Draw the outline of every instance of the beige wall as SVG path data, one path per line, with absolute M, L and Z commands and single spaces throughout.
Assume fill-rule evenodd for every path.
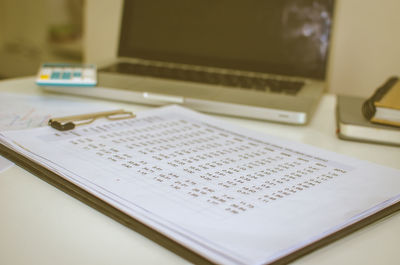
M 9 78 L 36 74 L 41 63 L 50 61 L 63 62 L 75 62 L 80 60 L 82 44 L 78 38 L 73 44 L 53 41 L 49 38 L 51 26 L 69 23 L 72 21 L 76 22 L 80 16 L 70 17 L 71 12 L 71 8 L 74 2 L 75 10 L 81 11 L 81 2 L 77 0 L 0 0 L 0 78 Z
M 45 42 L 46 32 L 47 29 L 44 26 L 47 20 L 46 12 L 48 11 L 46 8 L 46 0 L 25 1 L 1 0 L 0 3 L 0 41 L 4 42 L 11 41 L 16 42 L 16 41 L 29 43 L 30 45 L 43 46 Z
M 105 64 L 113 59 L 117 57 L 117 48 L 119 37 L 119 26 L 120 24 L 123 0 L 86 0 L 84 8 L 84 52 L 84 61 L 101 65 Z
M 333 36 L 333 43 L 328 72 L 328 88 L 332 93 L 358 95 L 368 97 L 389 75 L 400 75 L 400 0 L 336 0 L 335 20 Z M 85 60 L 89 62 L 104 63 L 116 57 L 120 18 L 122 7 L 122 0 L 86 0 L 86 20 Z
M 4 40 L 5 35 L 5 31 L 4 27 L 5 21 L 5 3 L 2 1 L 0 1 L 0 44 L 1 46 Z
M 340 94 L 348 94 L 365 96 L 369 96 L 382 83 L 391 75 L 400 75 L 400 0 L 338 0 L 336 8 L 336 18 L 333 39 L 333 44 L 329 69 L 328 85 L 330 91 Z

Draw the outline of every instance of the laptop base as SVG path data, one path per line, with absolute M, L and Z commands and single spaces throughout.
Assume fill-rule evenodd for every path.
M 284 123 L 290 124 L 301 125 L 307 124 L 322 94 L 323 89 L 317 89 L 318 86 L 305 87 L 296 95 L 277 93 L 267 93 L 254 90 L 240 89 L 234 89 L 218 85 L 210 85 L 191 82 L 171 80 L 156 78 L 104 72 L 98 72 L 98 87 L 61 87 L 49 86 L 43 87 L 44 90 L 59 93 L 70 94 L 133 103 L 152 105 L 156 105 L 179 104 L 203 112 Z

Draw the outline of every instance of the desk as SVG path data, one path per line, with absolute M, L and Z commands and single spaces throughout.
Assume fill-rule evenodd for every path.
M 0 174 L 0 264 L 39 264 L 43 265 L 52 264 L 162 264 L 188 264 L 187 261 L 160 246 L 156 243 L 129 229 L 43 181 L 18 166 L 15 166 Z M 301 127 L 228 117 L 217 117 L 232 123 L 260 132 L 278 136 L 282 138 L 312 145 L 391 167 L 400 168 L 400 149 L 395 147 L 344 141 L 338 139 L 335 135 L 335 96 L 327 94 L 323 97 L 313 118 L 308 126 Z M 294 264 L 400 264 L 398 249 L 400 242 L 400 213 L 397 212 L 354 233 L 295 261 Z M 34 84 L 34 77 L 0 81 L 0 91 L 38 95 L 43 93 Z M 119 103 L 114 104 L 118 106 L 135 112 L 151 108 L 148 106 Z M 91 101 L 105 102 L 99 100 L 87 99 Z

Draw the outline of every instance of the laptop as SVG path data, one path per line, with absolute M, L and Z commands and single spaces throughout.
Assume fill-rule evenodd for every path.
M 98 87 L 91 89 L 67 88 L 69 93 L 154 105 L 179 104 L 199 111 L 294 124 L 306 124 L 310 119 L 324 90 L 333 14 L 333 0 L 215 0 L 211 1 L 199 0 L 130 0 L 124 2 L 118 53 L 118 60 L 112 64 L 100 69 L 98 75 Z

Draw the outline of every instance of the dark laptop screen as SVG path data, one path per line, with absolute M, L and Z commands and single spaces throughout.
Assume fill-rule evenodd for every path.
M 195 65 L 211 66 L 305 77 L 324 80 L 332 19 L 333 0 L 126 0 L 124 6 L 119 51 L 119 56 L 181 63 Z

